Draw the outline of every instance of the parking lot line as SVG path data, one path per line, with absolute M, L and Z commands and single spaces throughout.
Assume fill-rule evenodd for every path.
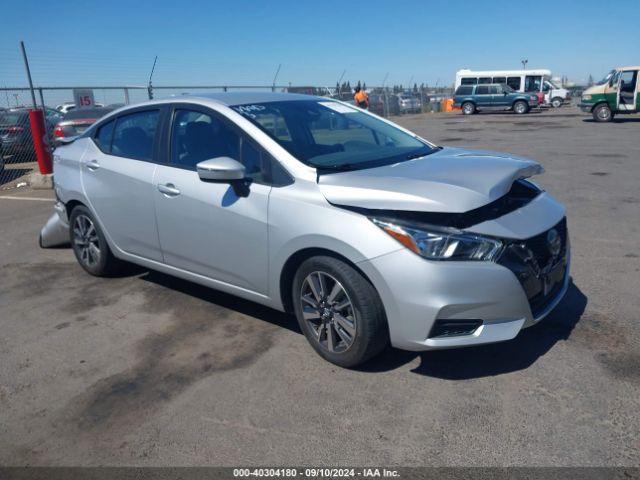
M 54 199 L 49 198 L 29 197 L 8 196 L 0 196 L 0 199 L 17 200 L 39 201 L 54 202 Z

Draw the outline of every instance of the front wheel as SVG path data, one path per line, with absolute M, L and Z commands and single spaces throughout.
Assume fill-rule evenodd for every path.
M 596 122 L 608 122 L 612 120 L 614 115 L 607 103 L 599 105 L 595 107 L 592 113 L 593 117 Z
M 562 98 L 556 97 L 551 100 L 551 104 L 554 108 L 558 108 L 562 106 L 563 102 Z
M 296 316 L 300 326 L 308 341 L 320 356 L 332 363 L 347 368 L 357 366 L 381 352 L 389 342 L 387 325 L 382 303 L 375 289 L 362 274 L 346 263 L 336 258 L 325 256 L 315 256 L 302 263 L 295 275 L 292 287 L 293 302 Z
M 79 205 L 72 210 L 69 220 L 70 230 L 70 241 L 77 260 L 81 267 L 90 274 L 96 276 L 108 276 L 113 274 L 120 270 L 122 262 L 114 257 L 106 241 L 105 237 L 93 215 L 87 207 Z
M 518 114 L 523 114 L 528 113 L 529 109 L 529 107 L 527 103 L 523 101 L 516 101 L 513 107 L 514 112 Z
M 461 108 L 463 114 L 468 115 L 474 114 L 476 110 L 474 104 L 470 102 L 464 102 Z

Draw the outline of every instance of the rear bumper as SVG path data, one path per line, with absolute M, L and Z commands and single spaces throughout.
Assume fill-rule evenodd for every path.
M 54 207 L 54 212 L 41 230 L 39 237 L 39 244 L 41 248 L 47 248 L 66 245 L 70 244 L 69 225 L 65 206 L 61 202 L 57 202 Z

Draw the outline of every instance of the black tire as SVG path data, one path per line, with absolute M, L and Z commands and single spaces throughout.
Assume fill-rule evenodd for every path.
M 602 103 L 593 108 L 592 113 L 593 117 L 596 122 L 608 122 L 613 121 L 614 115 L 607 103 Z
M 530 109 L 528 103 L 524 101 L 520 100 L 514 103 L 513 107 L 513 111 L 518 114 L 524 114 L 528 113 Z
M 471 102 L 464 102 L 461 106 L 461 110 L 464 115 L 470 115 L 476 113 L 476 109 L 475 105 Z
M 336 258 L 325 256 L 315 256 L 304 261 L 298 269 L 292 283 L 292 295 L 294 310 L 300 326 L 308 341 L 320 356 L 338 366 L 349 368 L 363 363 L 381 352 L 389 343 L 388 329 L 382 301 L 373 286 L 362 274 L 346 263 Z M 323 309 L 333 311 L 325 317 L 318 313 L 322 310 L 305 303 L 304 309 L 308 315 L 310 309 L 318 318 L 306 320 L 303 314 L 303 294 L 309 285 L 309 278 L 316 278 L 321 273 L 325 279 L 326 290 L 323 294 L 325 298 L 329 296 L 337 282 L 342 289 L 341 295 L 337 297 L 341 301 L 333 303 L 328 298 Z M 340 311 L 351 321 L 355 332 L 349 345 L 344 341 L 346 330 L 340 330 L 340 324 L 333 316 Z M 338 341 L 332 351 L 328 346 L 328 334 Z M 346 301 L 350 303 L 346 310 L 340 310 L 338 306 Z
M 559 97 L 554 97 L 551 101 L 551 105 L 555 108 L 559 108 L 561 107 L 563 103 L 563 99 Z
M 75 255 L 78 262 L 85 271 L 94 276 L 103 277 L 111 276 L 119 272 L 123 264 L 123 262 L 113 256 L 103 233 L 93 215 L 88 208 L 82 205 L 79 205 L 73 208 L 69 219 L 70 241 Z M 86 218 L 91 223 L 95 236 L 89 234 L 81 236 L 80 225 L 84 223 Z M 89 244 L 97 246 L 98 253 L 92 248 Z M 89 260 L 91 257 L 93 261 Z

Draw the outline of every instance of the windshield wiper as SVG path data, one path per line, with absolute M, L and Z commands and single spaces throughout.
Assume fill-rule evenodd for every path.
M 405 157 L 406 160 L 410 160 L 423 157 L 431 154 L 442 149 L 444 147 L 437 146 L 427 152 L 422 152 L 411 154 Z
M 346 164 L 324 165 L 314 165 L 318 172 L 324 172 L 322 173 L 331 172 L 342 172 L 354 170 L 357 164 L 351 163 L 344 163 Z

